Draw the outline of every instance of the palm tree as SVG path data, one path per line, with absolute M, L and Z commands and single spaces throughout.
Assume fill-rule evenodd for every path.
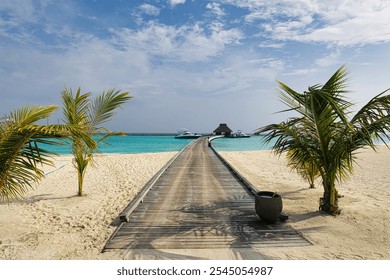
M 293 170 L 296 170 L 299 175 L 303 178 L 308 181 L 310 189 L 311 188 L 315 188 L 315 183 L 316 179 L 320 176 L 319 171 L 316 165 L 312 162 L 294 162 L 293 158 L 295 153 L 298 151 L 291 150 L 287 152 L 286 156 L 289 164 Z
M 8 200 L 23 196 L 28 188 L 32 188 L 34 184 L 40 181 L 45 173 L 38 167 L 47 164 L 52 165 L 51 157 L 57 154 L 49 150 L 43 149 L 41 144 L 58 145 L 62 144 L 61 140 L 67 138 L 70 133 L 79 137 L 84 140 L 87 146 L 92 147 L 96 143 L 91 141 L 84 132 L 85 128 L 79 125 L 39 125 L 35 123 L 48 117 L 59 107 L 52 105 L 50 106 L 35 106 L 23 107 L 14 111 L 0 119 L 0 200 Z
M 78 174 L 78 195 L 82 196 L 84 178 L 87 168 L 93 159 L 93 154 L 98 151 L 98 144 L 106 139 L 113 134 L 103 127 L 99 127 L 112 118 L 115 110 L 131 98 L 127 92 L 122 93 L 113 89 L 104 92 L 98 96 L 93 100 L 90 99 L 90 93 L 81 94 L 80 87 L 74 96 L 72 89 L 65 88 L 62 94 L 64 122 L 69 125 L 80 125 L 85 127 L 85 132 L 88 137 L 86 138 L 72 132 L 70 136 L 72 143 L 72 152 L 74 156 L 73 162 Z M 98 141 L 92 138 L 93 136 L 102 135 L 98 133 L 105 133 Z M 87 144 L 86 140 L 94 143 L 93 147 Z
M 47 138 L 57 136 L 61 131 L 60 126 L 50 125 L 45 126 L 35 124 L 40 120 L 47 118 L 53 112 L 57 109 L 57 106 L 33 106 L 22 108 L 14 111 L 0 119 L 0 198 L 3 200 L 9 200 L 13 198 L 20 197 L 26 192 L 28 188 L 32 188 L 34 183 L 38 182 L 44 175 L 43 171 L 39 168 L 38 164 L 51 164 L 50 157 L 55 154 L 39 147 L 38 144 L 42 143 L 49 144 L 56 144 L 56 142 Z
M 390 137 L 386 134 L 390 127 L 390 95 L 384 95 L 389 89 L 374 97 L 354 115 L 350 118 L 352 103 L 345 99 L 348 72 L 345 66 L 341 66 L 335 73 L 323 86 L 317 85 L 310 87 L 302 94 L 295 91 L 283 83 L 279 82 L 280 89 L 279 93 L 282 101 L 289 107 L 285 112 L 292 111 L 298 113 L 298 117 L 293 117 L 284 122 L 265 126 L 256 130 L 256 134 L 265 133 L 265 141 L 269 143 L 273 139 L 277 139 L 272 149 L 279 155 L 286 151 L 288 164 L 299 173 L 313 178 L 317 176 L 321 177 L 324 193 L 320 201 L 320 209 L 334 215 L 339 213 L 338 200 L 338 192 L 336 188 L 336 182 L 340 182 L 348 177 L 353 171 L 353 163 L 356 158 L 356 150 L 367 146 L 375 149 L 375 140 L 384 141 Z

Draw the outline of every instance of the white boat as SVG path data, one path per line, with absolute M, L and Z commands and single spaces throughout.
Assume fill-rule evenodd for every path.
M 244 133 L 240 130 L 239 130 L 236 132 L 231 134 L 231 137 L 234 138 L 248 138 L 251 136 L 249 135 Z
M 195 139 L 200 137 L 203 135 L 196 133 L 192 133 L 186 129 L 181 129 L 177 132 L 179 133 L 175 136 L 175 138 L 180 139 Z

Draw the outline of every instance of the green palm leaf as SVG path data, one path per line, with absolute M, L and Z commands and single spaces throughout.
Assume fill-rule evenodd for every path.
M 100 130 L 98 126 L 110 120 L 114 115 L 114 111 L 122 106 L 126 102 L 131 99 L 131 96 L 128 96 L 128 92 L 120 93 L 120 90 L 111 89 L 106 92 L 104 92 L 95 98 L 90 108 L 89 114 L 90 120 L 90 125 L 96 130 Z
M 2 118 L 0 133 L 0 199 L 7 200 L 21 196 L 26 192 L 28 188 L 32 188 L 34 183 L 38 182 L 44 175 L 38 166 L 44 164 L 51 164 L 50 156 L 55 155 L 49 151 L 39 148 L 38 143 L 47 142 L 53 142 L 48 140 L 41 140 L 45 136 L 55 136 L 56 132 L 52 127 L 36 125 L 34 123 L 49 116 L 53 111 L 57 109 L 57 106 L 45 106 L 43 107 L 33 106 L 31 107 L 24 107 L 18 110 L 13 111 L 9 115 Z
M 375 147 L 373 140 L 380 140 L 387 145 L 386 140 L 390 140 L 390 136 L 388 133 L 390 130 L 390 118 L 389 114 L 390 110 L 390 95 L 383 95 L 390 90 L 389 88 L 373 98 L 355 114 L 351 121 L 355 128 L 355 138 L 361 140 L 361 145 L 368 145 L 372 147 Z

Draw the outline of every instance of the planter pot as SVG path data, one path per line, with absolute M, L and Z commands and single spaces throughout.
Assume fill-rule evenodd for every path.
M 268 191 L 261 191 L 255 194 L 255 209 L 257 214 L 261 220 L 267 223 L 275 223 L 279 218 L 282 212 L 283 205 L 282 204 L 282 199 L 280 195 L 276 193 Z

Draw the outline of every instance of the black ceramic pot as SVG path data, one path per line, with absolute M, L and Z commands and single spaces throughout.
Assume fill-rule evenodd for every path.
M 281 196 L 275 192 L 265 191 L 261 191 L 255 194 L 255 209 L 257 214 L 261 220 L 267 223 L 275 223 L 279 218 L 282 212 L 283 207 L 282 200 Z

